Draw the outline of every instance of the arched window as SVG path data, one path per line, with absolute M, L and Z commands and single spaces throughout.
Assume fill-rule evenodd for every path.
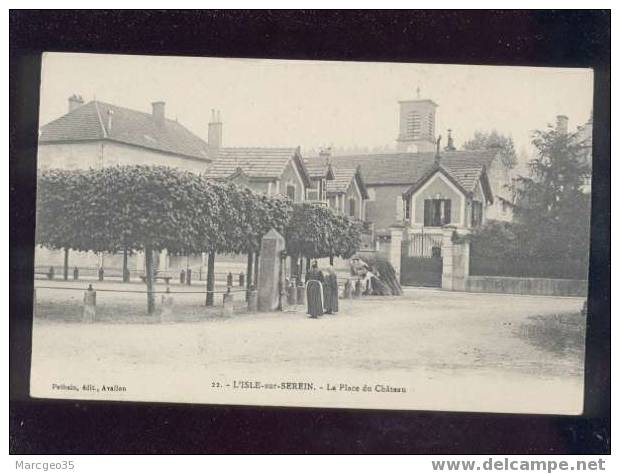
M 351 198 L 349 200 L 349 214 L 351 217 L 355 217 L 356 204 L 355 199 Z

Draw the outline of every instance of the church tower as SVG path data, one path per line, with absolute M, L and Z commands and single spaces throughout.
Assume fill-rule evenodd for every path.
M 417 92 L 417 99 L 411 100 L 399 101 L 400 109 L 399 134 L 397 140 L 397 150 L 403 152 L 434 152 L 436 147 L 435 128 L 437 104 L 429 99 L 420 99 L 420 92 L 418 87 Z

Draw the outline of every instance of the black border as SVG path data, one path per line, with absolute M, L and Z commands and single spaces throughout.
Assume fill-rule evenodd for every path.
M 14 10 L 9 13 L 10 35 L 10 449 L 11 454 L 150 453 L 341 453 L 509 454 L 610 453 L 610 11 L 315 11 L 34 11 Z M 32 400 L 28 396 L 30 353 L 36 145 L 37 140 L 40 52 L 53 51 L 236 57 L 584 67 L 595 69 L 593 214 L 592 219 L 589 320 L 586 357 L 586 405 L 584 415 L 577 417 L 362 410 L 276 408 Z

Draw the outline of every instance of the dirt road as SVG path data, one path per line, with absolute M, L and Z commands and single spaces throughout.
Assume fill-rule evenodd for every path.
M 211 318 L 201 321 L 157 324 L 100 322 L 89 325 L 75 322 L 36 320 L 33 332 L 32 392 L 34 396 L 183 402 L 281 404 L 350 407 L 553 413 L 580 413 L 583 387 L 583 345 L 585 322 L 579 313 L 583 299 L 461 293 L 416 289 L 407 291 L 404 297 L 378 297 L 341 301 L 341 313 L 316 320 L 307 318 L 302 308 L 282 313 L 240 315 L 226 320 Z M 90 385 L 126 388 L 119 391 L 83 390 Z

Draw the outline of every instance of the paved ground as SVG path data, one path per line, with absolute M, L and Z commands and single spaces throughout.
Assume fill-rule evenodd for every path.
M 375 297 L 342 301 L 340 314 L 313 320 L 306 317 L 301 307 L 284 313 L 240 314 L 230 319 L 219 319 L 216 311 L 206 313 L 200 303 L 205 296 L 175 295 L 176 312 L 190 314 L 175 323 L 144 324 L 153 320 L 142 315 L 145 298 L 143 294 L 97 294 L 99 306 L 108 308 L 108 318 L 89 326 L 72 320 L 78 318 L 81 292 L 39 289 L 38 315 L 33 332 L 32 394 L 36 396 L 221 403 L 290 404 L 310 406 L 429 409 L 477 411 L 580 413 L 583 387 L 583 348 L 585 322 L 579 312 L 583 299 L 459 293 L 419 289 L 407 290 L 404 297 Z M 82 390 L 88 384 L 98 387 L 103 384 L 125 386 L 127 391 L 106 393 Z M 74 384 L 81 391 L 51 390 L 52 384 Z M 133 314 L 123 315 L 124 325 L 110 315 L 127 306 Z M 312 383 L 311 390 L 296 390 L 307 385 L 289 386 L 288 382 Z

